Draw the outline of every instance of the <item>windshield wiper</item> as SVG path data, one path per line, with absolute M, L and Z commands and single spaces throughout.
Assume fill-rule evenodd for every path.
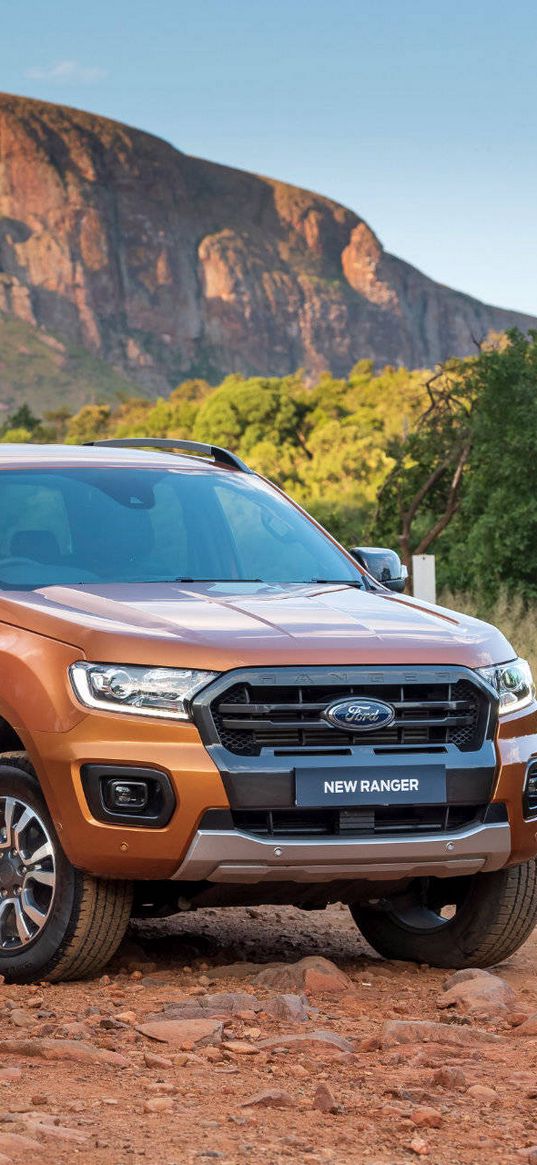
M 360 580 L 315 578 L 307 581 L 312 584 L 323 584 L 334 585 L 349 586 L 361 589 L 365 589 L 363 582 Z
M 305 580 L 286 580 L 282 582 L 275 580 L 265 580 L 258 578 L 245 579 L 203 578 L 196 578 L 188 576 L 182 576 L 172 580 L 177 583 L 206 583 L 259 584 L 269 586 L 304 586 L 316 584 L 322 584 L 354 587 L 360 589 L 365 589 L 364 583 L 359 579 L 355 580 L 349 579 L 338 579 L 316 578 Z
M 217 583 L 221 582 L 226 583 L 263 583 L 264 580 L 258 578 L 250 579 L 235 579 L 213 578 L 197 578 L 184 576 L 173 579 L 174 582 L 183 583 Z

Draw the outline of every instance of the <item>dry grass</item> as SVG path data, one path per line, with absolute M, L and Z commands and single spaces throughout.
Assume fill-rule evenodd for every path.
M 471 594 L 444 592 L 440 600 L 442 604 L 451 608 L 485 620 L 497 626 L 511 643 L 517 654 L 527 659 L 531 664 L 534 676 L 537 676 L 537 604 L 528 606 L 519 595 L 511 595 L 504 591 L 493 604 L 487 604 Z

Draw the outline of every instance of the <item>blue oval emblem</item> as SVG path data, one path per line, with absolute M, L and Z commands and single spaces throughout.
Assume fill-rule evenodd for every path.
M 362 697 L 355 697 L 335 702 L 326 708 L 323 713 L 323 717 L 333 726 L 350 732 L 367 732 L 386 727 L 392 724 L 395 719 L 395 710 L 391 705 L 379 700 Z

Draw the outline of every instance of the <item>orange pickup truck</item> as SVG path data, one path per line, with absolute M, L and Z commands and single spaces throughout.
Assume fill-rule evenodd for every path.
M 143 439 L 78 446 L 0 446 L 0 972 L 10 981 L 77 978 L 99 971 L 117 948 L 131 916 L 153 916 L 209 905 L 289 903 L 310 910 L 338 900 L 348 905 L 361 932 L 383 956 L 457 967 L 495 963 L 511 954 L 526 939 L 537 917 L 537 707 L 530 670 L 497 629 L 471 618 L 406 597 L 398 555 L 365 547 L 347 552 L 287 497 L 225 449 L 188 442 Z

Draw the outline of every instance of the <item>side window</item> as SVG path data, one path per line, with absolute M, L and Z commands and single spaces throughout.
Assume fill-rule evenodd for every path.
M 24 481 L 2 483 L 0 475 L 0 559 L 16 557 L 53 561 L 70 555 L 72 551 L 69 521 L 62 493 L 57 487 L 41 483 Z

